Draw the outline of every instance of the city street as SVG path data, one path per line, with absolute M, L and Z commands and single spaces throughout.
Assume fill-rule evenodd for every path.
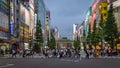
M 0 0 L 0 68 L 120 68 L 120 0 Z
M 106 58 L 108 59 L 102 58 L 98 58 L 94 59 L 90 58 L 92 59 L 84 59 L 80 60 L 76 59 L 66 59 L 50 58 L 46 59 L 40 58 L 31 58 L 33 59 L 29 58 L 16 58 L 12 59 L 4 58 L 0 58 L 0 68 L 119 68 L 120 60 L 119 58 L 112 58 L 114 59 L 110 58 Z

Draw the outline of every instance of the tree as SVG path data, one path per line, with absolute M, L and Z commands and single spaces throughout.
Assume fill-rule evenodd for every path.
M 78 37 L 77 36 L 77 40 L 74 40 L 74 46 L 77 51 L 79 47 L 80 49 L 80 38 Z
M 37 20 L 36 29 L 36 40 L 37 44 L 36 42 L 33 48 L 36 52 L 40 52 L 40 48 L 41 50 L 40 46 L 41 47 L 43 42 L 43 38 L 42 33 L 41 24 L 40 20 Z
M 101 33 L 99 28 L 97 28 L 96 23 L 97 25 L 96 21 L 94 22 L 93 31 L 91 35 L 91 43 L 96 46 L 97 44 L 98 46 L 101 39 L 100 36 L 101 34 L 99 33 Z
M 96 33 L 95 35 L 96 27 L 96 23 L 94 23 L 92 35 L 91 38 L 92 36 L 91 41 L 91 43 L 94 45 L 96 45 L 96 41 L 95 43 L 96 37 Z
M 105 36 L 105 40 L 110 44 L 111 44 L 111 48 L 114 48 L 114 40 L 116 37 L 118 33 L 117 28 L 117 24 L 115 20 L 114 14 L 113 3 L 112 5 L 111 3 L 110 8 L 108 12 L 108 17 L 105 23 L 105 29 L 104 27 L 105 33 L 104 32 Z
M 83 44 L 85 50 L 86 48 L 86 39 L 85 28 L 83 31 L 83 39 L 84 37 Z
M 91 45 L 91 25 L 89 23 L 89 30 L 88 28 L 89 32 L 88 30 L 87 42 L 90 47 L 90 50 L 92 48 Z
M 56 45 L 56 41 L 54 36 L 52 32 L 51 31 L 51 36 L 50 41 L 48 37 L 48 43 L 47 43 L 50 48 L 50 49 L 54 49 Z
M 50 39 L 48 36 L 47 41 L 47 46 L 51 47 L 48 45 L 51 45 L 50 42 L 51 44 Z

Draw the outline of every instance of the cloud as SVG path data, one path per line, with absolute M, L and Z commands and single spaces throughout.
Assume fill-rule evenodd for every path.
M 57 26 L 59 30 L 59 32 L 61 36 L 64 36 L 71 37 L 67 35 L 70 35 L 72 36 L 72 24 L 76 23 L 77 24 L 83 23 L 81 22 L 84 20 L 86 13 L 86 12 L 88 9 L 90 5 L 92 0 L 44 0 L 44 1 L 46 5 L 49 9 L 51 13 L 51 26 Z

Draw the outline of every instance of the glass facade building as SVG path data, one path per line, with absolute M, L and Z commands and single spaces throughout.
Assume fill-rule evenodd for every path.
M 0 0 L 0 49 L 6 50 L 4 49 L 8 48 L 8 44 L 9 40 L 8 41 L 9 37 L 9 2 L 6 0 Z
M 37 16 L 38 20 L 40 20 L 42 26 L 40 27 L 42 27 L 43 37 L 44 42 L 45 40 L 45 23 L 46 13 L 46 9 L 45 4 L 43 0 L 36 0 L 34 1 L 35 5 L 36 7 L 37 5 Z
M 9 24 L 8 26 L 9 22 L 9 7 L 8 2 L 4 0 L 0 0 L 0 39 L 4 40 L 2 39 L 8 39 L 9 29 Z

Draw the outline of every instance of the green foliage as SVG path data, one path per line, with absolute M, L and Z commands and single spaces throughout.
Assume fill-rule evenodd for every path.
M 48 36 L 47 40 L 47 44 L 50 48 L 51 43 L 50 45 L 51 41 Z
M 117 43 L 120 44 L 120 31 L 117 36 L 118 36 Z
M 91 28 L 89 23 L 89 29 L 87 39 L 89 44 L 90 44 L 91 38 Z
M 105 26 L 104 31 L 105 29 L 104 35 L 105 33 L 105 40 L 112 45 L 112 49 L 114 44 L 115 43 L 113 43 L 115 38 L 116 38 L 117 33 L 118 34 L 117 28 L 117 24 L 115 20 L 114 13 L 113 5 L 111 3 L 110 8 L 110 10 L 108 12 L 108 17 L 106 23 L 105 21 Z
M 41 24 L 40 20 L 37 20 L 36 29 L 36 37 L 35 35 L 36 39 L 35 42 L 36 40 L 36 42 L 33 48 L 34 51 L 39 52 L 40 52 L 40 47 L 42 46 L 43 40 L 42 33 Z
M 36 29 L 36 39 L 38 43 L 43 43 L 43 38 L 42 33 L 41 24 L 40 20 L 37 20 Z
M 33 51 L 37 52 L 35 53 L 40 53 L 40 47 L 36 42 L 35 45 L 33 47 Z
M 89 29 L 87 39 L 87 44 L 91 46 L 91 35 L 92 37 L 91 32 L 91 25 L 89 23 Z M 91 50 L 91 47 L 90 48 Z
M 96 23 L 97 24 L 95 20 L 94 24 L 93 31 L 90 38 L 91 38 L 91 41 L 92 45 L 99 45 L 99 43 L 101 40 L 101 30 L 100 29 L 96 27 Z
M 77 40 L 74 40 L 74 45 L 75 49 L 81 48 L 80 47 L 80 38 L 77 38 Z
M 51 36 L 50 41 L 48 37 L 48 40 L 47 45 L 51 48 L 49 49 L 54 49 L 56 45 L 56 41 L 53 34 L 52 33 L 51 31 Z
M 83 34 L 83 35 L 84 40 L 83 45 L 86 50 L 86 36 L 85 31 L 84 29 Z
M 94 24 L 93 30 L 91 38 L 91 41 L 92 45 L 96 45 L 95 40 L 95 35 L 96 37 L 95 33 L 96 29 L 96 24 Z

